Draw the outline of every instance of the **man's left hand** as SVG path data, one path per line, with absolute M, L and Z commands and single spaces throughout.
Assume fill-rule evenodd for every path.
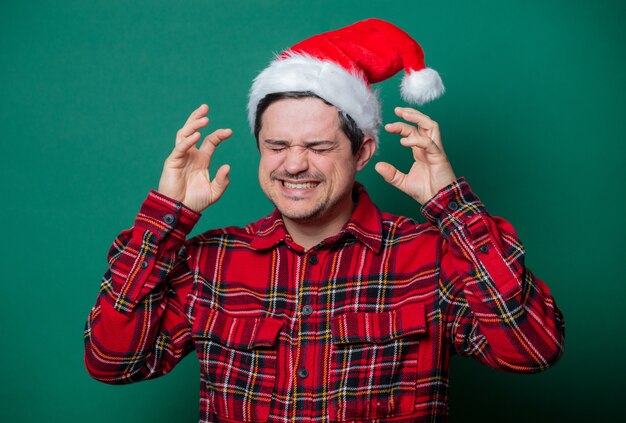
M 400 171 L 391 164 L 384 162 L 377 163 L 375 169 L 387 182 L 413 198 L 422 205 L 432 198 L 439 190 L 455 181 L 456 177 L 443 148 L 438 124 L 427 116 L 412 108 L 395 107 L 395 115 L 417 126 L 402 122 L 396 122 L 385 125 L 385 130 L 390 133 L 402 135 L 400 141 L 403 146 L 410 147 L 415 161 L 407 174 Z

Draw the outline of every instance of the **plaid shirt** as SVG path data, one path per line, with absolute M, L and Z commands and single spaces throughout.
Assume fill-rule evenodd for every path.
M 120 233 L 109 253 L 110 268 L 104 277 L 97 303 L 89 315 L 85 333 L 87 369 L 94 378 L 109 383 L 127 383 L 167 374 L 188 352 L 195 350 L 201 366 L 200 419 L 204 422 L 406 422 L 447 420 L 448 361 L 453 353 L 469 356 L 491 367 L 511 372 L 536 372 L 548 368 L 562 353 L 564 332 L 562 316 L 546 286 L 524 267 L 524 250 L 511 224 L 490 215 L 462 178 L 442 190 L 421 209 L 428 222 L 422 223 L 378 211 L 361 185 L 355 185 L 356 207 L 350 220 L 339 233 L 307 251 L 292 241 L 278 212 L 242 228 L 216 229 L 184 241 L 200 215 L 153 191 L 143 204 L 132 229 Z

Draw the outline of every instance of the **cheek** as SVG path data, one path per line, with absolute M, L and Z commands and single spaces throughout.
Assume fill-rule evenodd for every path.
M 340 184 L 343 181 L 351 178 L 354 173 L 354 164 L 347 160 L 321 160 L 315 163 L 316 169 L 323 173 L 329 178 Z
M 269 155 L 262 155 L 259 164 L 259 179 L 269 179 L 271 173 L 278 169 L 281 162 L 280 158 L 276 155 L 271 156 Z
M 318 156 L 309 156 L 309 167 L 310 167 L 327 176 L 336 176 L 339 171 L 340 173 L 341 165 L 335 161 L 332 157 Z

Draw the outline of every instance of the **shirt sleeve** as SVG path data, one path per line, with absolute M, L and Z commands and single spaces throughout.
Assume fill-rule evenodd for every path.
M 119 384 L 157 377 L 167 373 L 193 348 L 189 324 L 185 314 L 185 303 L 192 286 L 192 278 L 186 260 L 188 253 L 185 238 L 200 217 L 198 213 L 152 190 L 144 202 L 132 228 L 121 233 L 115 240 L 108 254 L 109 267 L 103 278 L 98 298 L 88 317 L 85 332 L 85 365 L 91 376 L 106 383 Z
M 562 315 L 546 285 L 532 274 L 524 265 L 525 251 L 512 225 L 503 219 L 491 216 L 462 177 L 442 190 L 422 207 L 422 213 L 432 223 L 438 226 L 443 238 L 441 248 L 440 301 L 446 323 L 446 333 L 455 352 L 465 356 L 470 356 L 491 367 L 507 371 L 529 373 L 543 370 L 555 363 L 562 354 L 564 338 L 564 323 Z

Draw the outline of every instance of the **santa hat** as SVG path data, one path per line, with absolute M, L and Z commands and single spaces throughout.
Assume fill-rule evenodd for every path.
M 372 90 L 370 84 L 382 81 L 393 76 L 402 69 L 406 71 L 401 84 L 401 96 L 407 102 L 421 105 L 442 95 L 445 89 L 437 71 L 426 67 L 422 47 L 406 33 L 394 25 L 379 19 L 368 19 L 340 29 L 316 35 L 295 45 L 278 56 L 255 78 L 249 94 L 248 115 L 250 126 L 254 128 L 257 105 L 267 94 L 294 91 L 309 91 L 322 98 L 350 116 L 366 136 L 373 136 L 378 143 L 378 129 L 381 123 L 380 101 L 376 92 Z

